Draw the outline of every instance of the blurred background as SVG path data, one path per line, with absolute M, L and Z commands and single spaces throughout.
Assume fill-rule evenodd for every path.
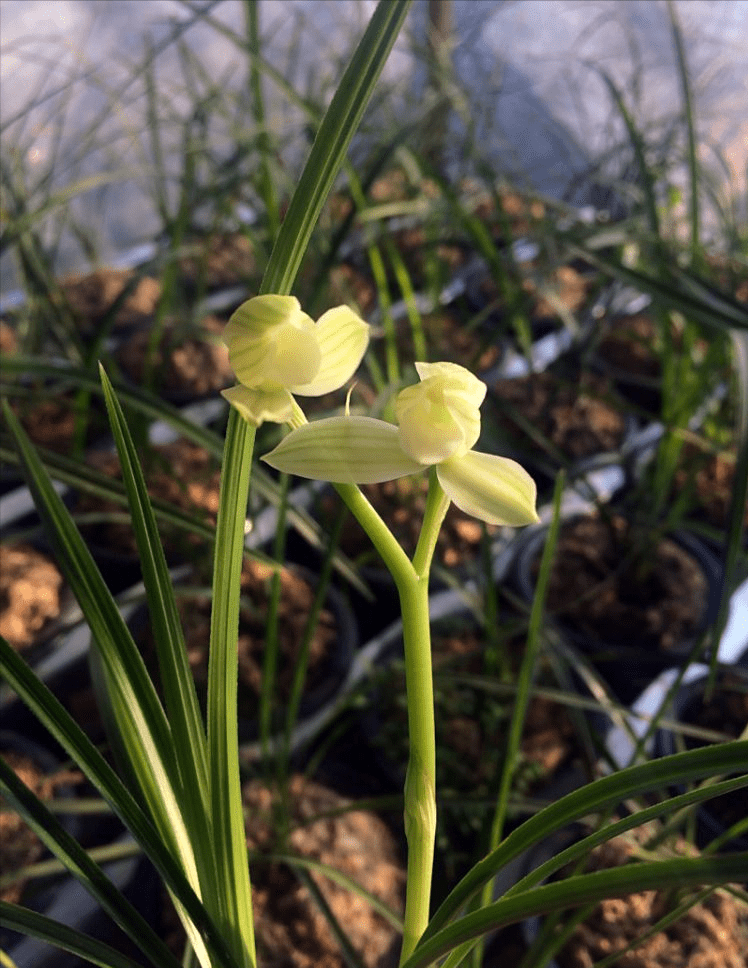
M 288 198 L 313 137 L 314 121 L 333 94 L 338 77 L 375 6 L 372 0 L 257 0 L 266 107 L 263 127 L 256 123 L 247 49 L 247 3 L 237 0 L 4 0 L 0 4 L 3 216 L 32 220 L 55 273 L 137 262 L 150 255 L 180 203 L 189 205 L 192 226 L 215 224 L 216 213 L 246 225 L 258 217 L 257 166 L 270 146 L 280 200 Z M 651 165 L 667 165 L 671 209 L 678 208 L 679 165 L 672 163 L 684 108 L 668 4 L 662 0 L 417 0 L 387 66 L 378 99 L 353 147 L 353 160 L 396 138 L 435 161 L 453 183 L 482 171 L 582 208 L 592 206 L 618 220 L 630 211 L 639 178 L 618 96 L 647 144 Z M 724 230 L 724 209 L 744 220 L 748 153 L 748 4 L 739 0 L 678 0 L 672 5 L 680 24 L 697 122 L 699 158 L 715 190 L 701 211 L 706 235 Z M 6 233 L 0 263 L 3 307 L 20 298 L 17 260 L 11 252 L 16 232 Z

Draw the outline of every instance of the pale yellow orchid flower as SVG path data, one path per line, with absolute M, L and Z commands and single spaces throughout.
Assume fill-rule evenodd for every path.
M 303 312 L 296 297 L 269 294 L 251 298 L 236 310 L 224 330 L 224 340 L 229 352 L 229 360 L 239 381 L 238 385 L 223 391 L 223 395 L 250 424 L 258 426 L 265 421 L 287 422 L 293 420 L 295 413 L 293 394 L 316 397 L 338 389 L 350 379 L 361 361 L 369 342 L 369 325 L 346 306 L 339 306 L 324 313 L 316 323 Z
M 406 476 L 433 466 L 443 491 L 461 510 L 489 524 L 519 526 L 537 522 L 535 482 L 518 463 L 510 459 L 471 450 L 480 435 L 480 406 L 486 394 L 486 385 L 462 366 L 453 363 L 415 364 L 421 382 L 400 392 L 394 406 L 399 425 L 364 416 L 345 416 L 322 419 L 293 430 L 264 460 L 278 470 L 309 478 L 345 484 L 376 483 Z

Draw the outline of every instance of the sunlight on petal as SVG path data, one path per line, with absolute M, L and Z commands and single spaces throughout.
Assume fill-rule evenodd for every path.
M 308 382 L 317 374 L 321 357 L 313 320 L 303 312 L 297 299 L 290 296 L 265 295 L 249 299 L 233 313 L 224 331 L 224 341 L 229 351 L 230 363 L 239 381 L 249 387 L 281 388 Z
M 447 496 L 463 511 L 489 524 L 516 526 L 531 524 L 539 520 L 536 510 L 536 485 L 531 476 L 516 462 L 507 458 L 472 451 L 437 466 L 438 479 Z
M 396 417 L 400 427 L 402 448 L 415 459 L 424 464 L 433 464 L 466 454 L 478 440 L 481 425 L 479 408 L 485 396 L 487 386 L 466 369 L 456 364 L 443 363 L 416 363 L 416 369 L 422 381 L 399 392 L 395 405 Z
M 370 417 L 341 416 L 318 420 L 300 427 L 288 434 L 280 444 L 262 459 L 276 469 L 302 477 L 338 483 L 367 484 L 390 480 L 422 471 L 422 466 L 407 456 L 400 447 L 398 429 L 393 425 Z
M 423 381 L 437 376 L 442 380 L 445 387 L 463 397 L 470 406 L 478 408 L 484 401 L 487 390 L 486 384 L 478 378 L 469 370 L 458 364 L 447 362 L 438 362 L 434 363 L 416 362 L 415 367 L 420 379 Z
M 346 306 L 339 306 L 324 313 L 315 325 L 315 333 L 321 357 L 316 375 L 308 382 L 289 385 L 291 391 L 303 396 L 319 396 L 339 389 L 354 375 L 369 344 L 369 325 Z

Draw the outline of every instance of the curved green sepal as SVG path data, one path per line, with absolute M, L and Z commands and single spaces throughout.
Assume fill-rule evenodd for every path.
M 462 456 L 439 464 L 436 469 L 439 481 L 444 491 L 461 510 L 489 524 L 516 526 L 527 525 L 539 521 L 536 509 L 536 484 L 526 470 L 512 459 L 471 451 Z
M 318 420 L 294 430 L 272 451 L 262 459 L 278 470 L 302 477 L 344 484 L 367 484 L 390 480 L 422 471 L 424 467 L 406 455 L 400 446 L 398 428 L 391 424 L 372 418 L 360 416 L 342 416 Z

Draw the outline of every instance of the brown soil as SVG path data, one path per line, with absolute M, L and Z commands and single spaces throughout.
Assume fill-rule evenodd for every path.
M 298 775 L 290 779 L 287 801 L 291 830 L 283 849 L 301 857 L 327 865 L 353 879 L 398 914 L 402 915 L 405 875 L 396 840 L 384 821 L 371 812 L 347 808 L 351 801 L 317 783 Z M 250 860 L 255 928 L 259 964 L 281 968 L 344 968 L 346 962 L 327 922 L 312 897 L 288 866 L 264 862 L 255 857 Z M 310 875 L 367 968 L 384 968 L 397 962 L 390 960 L 398 949 L 399 933 L 361 897 L 315 871 Z M 250 781 L 243 786 L 243 797 L 247 812 L 247 840 L 250 850 L 265 854 L 277 846 L 273 819 L 280 805 L 267 788 L 258 781 Z M 165 936 L 173 950 L 180 955 L 184 935 L 171 908 L 166 915 Z
M 82 414 L 78 411 L 75 396 L 72 392 L 51 391 L 47 388 L 39 388 L 38 395 L 33 398 L 20 398 L 11 402 L 11 406 L 32 442 L 40 447 L 68 456 L 71 451 L 77 424 L 81 416 L 86 420 L 85 440 L 89 442 L 108 431 L 108 423 L 102 411 L 94 400 Z
M 562 266 L 553 272 L 545 287 L 554 295 L 556 300 L 569 310 L 576 313 L 585 303 L 590 287 L 590 282 L 571 266 Z M 545 296 L 539 294 L 534 309 L 534 316 L 538 319 L 557 317 L 558 313 L 556 305 Z M 525 287 L 528 292 L 534 295 L 538 287 L 530 281 Z
M 519 434 L 527 445 L 527 432 L 518 427 L 512 413 L 518 414 L 566 457 L 576 459 L 617 450 L 623 441 L 627 426 L 620 405 L 616 406 L 608 402 L 613 395 L 610 380 L 591 374 L 583 375 L 577 384 L 562 380 L 547 371 L 518 378 L 498 381 L 492 388 L 493 398 L 502 411 L 498 422 L 514 436 Z
M 659 337 L 652 317 L 645 312 L 617 321 L 598 346 L 598 354 L 607 364 L 627 374 L 637 377 L 655 378 L 659 377 L 661 368 L 659 360 L 653 351 Z
M 669 539 L 663 539 L 653 548 L 645 545 L 638 569 L 623 566 L 631 552 L 631 529 L 625 519 L 613 516 L 609 525 L 601 517 L 581 517 L 562 526 L 549 585 L 547 607 L 584 634 L 599 642 L 624 646 L 632 644 L 641 649 L 671 650 L 694 638 L 706 608 L 708 589 L 707 581 L 699 565 L 685 550 Z
M 678 489 L 690 485 L 694 490 L 694 510 L 704 516 L 709 523 L 717 527 L 724 527 L 728 519 L 732 498 L 735 473 L 735 454 L 715 453 L 707 455 L 692 445 L 687 444 L 684 448 L 681 459 L 681 468 L 676 472 L 675 484 Z M 744 523 L 748 528 L 748 505 L 744 514 Z
M 151 359 L 153 386 L 159 394 L 196 399 L 216 393 L 234 382 L 233 373 L 229 363 L 228 350 L 219 339 L 225 324 L 215 316 L 208 316 L 201 321 L 200 330 L 187 337 L 177 334 L 171 326 L 166 328 L 160 342 Z M 145 362 L 148 357 L 151 331 L 144 329 L 134 334 L 122 348 L 118 357 L 119 362 L 131 380 L 140 385 L 146 378 Z
M 496 334 L 466 326 L 458 311 L 447 308 L 422 314 L 421 319 L 427 351 L 427 358 L 431 360 L 448 360 L 466 367 L 479 375 L 494 366 L 501 359 L 502 347 L 496 340 Z M 403 365 L 406 361 L 419 362 L 414 350 L 411 325 L 408 319 L 400 319 L 395 326 L 395 338 L 398 358 Z M 386 343 L 383 334 L 378 334 L 372 344 L 383 366 Z
M 622 954 L 616 964 L 622 968 L 745 968 L 745 953 L 748 948 L 748 911 L 726 893 L 717 891 L 700 904 L 694 906 L 679 920 L 640 945 L 633 951 Z M 571 939 L 559 953 L 557 961 L 562 968 L 589 968 L 599 960 L 639 940 L 654 922 L 666 914 L 674 902 L 674 897 L 663 892 L 647 891 L 620 898 L 605 900 L 585 922 L 577 927 Z M 627 863 L 633 852 L 631 844 L 621 838 L 596 848 L 592 853 L 589 869 L 602 869 Z
M 0 797 L 0 870 L 5 875 L 36 862 L 45 852 L 44 845 L 17 813 L 5 808 Z M 81 781 L 81 774 L 76 771 L 61 770 L 51 775 L 45 775 L 31 758 L 13 751 L 2 750 L 1 754 L 3 758 L 25 785 L 41 799 L 52 798 L 59 789 Z M 0 890 L 0 900 L 12 903 L 18 903 L 24 891 L 25 881 L 17 881 Z
M 86 275 L 71 275 L 61 281 L 62 292 L 72 311 L 84 328 L 91 328 L 104 320 L 115 302 L 122 294 L 126 286 L 133 285 L 134 287 L 118 310 L 114 326 L 120 328 L 142 324 L 154 316 L 161 293 L 161 284 L 156 280 L 146 275 L 134 284 L 135 275 L 134 271 L 103 268 Z
M 372 312 L 377 303 L 377 293 L 376 288 L 368 276 L 345 262 L 332 268 L 328 275 L 328 283 L 324 301 L 325 308 L 332 308 L 342 304 L 350 305 L 365 318 Z
M 446 309 L 423 315 L 422 321 L 431 358 L 449 360 L 465 366 L 480 375 L 498 363 L 502 354 L 502 348 L 496 341 L 495 333 L 489 337 L 475 328 L 467 328 L 457 314 Z
M 205 449 L 185 440 L 180 440 L 153 448 L 149 463 L 143 466 L 150 496 L 169 503 L 182 510 L 203 518 L 206 523 L 215 523 L 219 499 L 220 471 L 215 460 Z M 131 524 L 113 521 L 82 525 L 81 530 L 92 544 L 108 551 L 116 551 L 128 555 L 136 554 L 136 545 Z M 122 514 L 124 507 L 81 492 L 74 509 L 75 513 L 111 513 Z M 116 479 L 122 477 L 118 455 L 107 452 L 93 452 L 88 459 L 88 463 L 103 474 Z M 178 546 L 189 544 L 192 536 L 166 529 L 161 527 L 171 546 L 175 541 Z
M 61 599 L 64 582 L 62 575 L 51 560 L 30 545 L 0 545 L 0 633 L 16 650 L 22 650 L 32 645 L 39 635 L 61 613 Z
M 522 298 L 530 323 L 541 325 L 558 318 L 561 311 L 576 313 L 582 308 L 587 300 L 591 286 L 591 282 L 570 266 L 562 266 L 540 282 L 525 275 L 517 277 L 517 283 L 521 288 Z M 485 302 L 502 306 L 506 301 L 503 288 L 490 276 L 482 281 L 480 288 L 481 296 Z
M 691 723 L 736 739 L 740 736 L 748 723 L 748 678 L 726 671 L 722 677 L 709 703 L 699 702 L 698 706 L 687 719 Z
M 318 820 L 313 818 L 350 806 L 350 801 L 314 782 L 297 775 L 291 779 L 288 799 L 294 828 L 289 835 L 288 848 L 299 856 L 315 860 L 347 875 L 399 914 L 402 910 L 404 873 L 396 842 L 388 827 L 379 817 L 369 812 L 354 810 Z M 343 968 L 345 961 L 327 922 L 303 887 L 288 868 L 275 865 L 267 867 L 256 865 L 253 875 L 253 896 L 256 915 L 259 961 L 281 968 Z M 398 934 L 364 899 L 316 872 L 311 875 L 333 913 L 368 968 L 380 966 L 398 939 Z M 272 848 L 272 827 L 269 818 L 273 798 L 261 784 L 251 783 L 244 786 L 244 800 L 249 810 L 247 827 L 249 847 L 261 850 Z
M 274 572 L 271 566 L 249 559 L 244 562 L 241 581 L 242 603 L 238 641 L 239 663 L 239 717 L 245 721 L 256 720 L 267 637 L 266 626 L 271 578 Z M 276 676 L 276 696 L 281 702 L 288 699 L 315 593 L 314 589 L 306 579 L 293 570 L 282 568 L 280 572 L 281 592 L 278 616 L 279 661 Z M 200 695 L 204 696 L 207 689 L 211 602 L 206 596 L 197 598 L 180 595 L 177 600 L 185 635 L 188 658 Z M 329 661 L 337 633 L 334 615 L 323 607 L 310 641 L 306 685 L 309 691 L 326 684 L 330 672 Z M 156 651 L 149 633 L 142 638 L 147 661 L 152 662 Z
M 253 245 L 247 236 L 241 233 L 217 234 L 195 240 L 185 246 L 185 253 L 179 260 L 179 268 L 183 281 L 196 288 L 209 290 L 227 287 L 245 283 L 257 273 L 257 263 Z
M 491 775 L 491 764 L 496 759 L 491 749 L 497 737 L 492 724 L 486 731 L 478 720 L 486 710 L 487 701 L 480 701 L 481 691 L 449 686 L 442 697 L 445 707 L 438 717 L 444 728 L 443 743 L 438 743 L 436 748 L 451 747 L 459 755 L 462 765 L 473 770 L 477 782 L 495 780 L 495 773 Z M 552 700 L 538 695 L 531 697 L 527 711 L 521 745 L 521 754 L 525 765 L 530 767 L 527 780 L 531 786 L 544 781 L 560 767 L 570 761 L 576 750 L 574 727 L 564 707 Z M 432 648 L 435 674 L 452 672 L 485 675 L 486 638 L 478 633 L 464 631 L 455 635 L 435 637 Z M 512 665 L 519 664 L 524 647 L 524 635 L 507 639 L 503 644 Z M 461 715 L 459 708 L 466 698 L 477 707 L 478 717 Z M 506 701 L 502 716 L 507 729 L 513 710 L 513 702 Z M 458 697 L 462 690 L 463 702 Z
M 4 321 L 0 319 L 0 355 L 12 355 L 17 351 L 18 345 L 16 334 L 12 327 Z
M 531 233 L 546 216 L 545 206 L 541 201 L 504 188 L 499 190 L 498 200 L 501 211 L 497 213 L 495 196 L 486 192 L 479 186 L 472 186 L 468 183 L 462 187 L 475 196 L 474 210 L 476 215 L 483 221 L 494 226 L 496 234 L 503 238 L 506 233 L 506 223 L 508 219 L 511 237 L 525 236 Z

